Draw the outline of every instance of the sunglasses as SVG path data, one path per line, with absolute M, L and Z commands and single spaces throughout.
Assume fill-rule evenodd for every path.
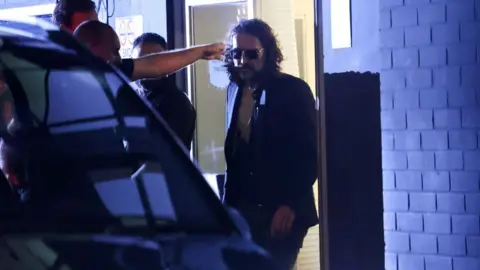
M 243 57 L 253 60 L 259 58 L 260 54 L 263 49 L 252 49 L 244 50 L 237 48 L 233 49 L 232 49 L 230 53 L 232 58 L 238 60 L 242 58 Z

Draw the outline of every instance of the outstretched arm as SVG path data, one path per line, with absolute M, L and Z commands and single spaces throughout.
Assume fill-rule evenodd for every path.
M 134 61 L 133 73 L 130 79 L 135 80 L 149 78 L 159 78 L 175 72 L 202 59 L 207 60 L 220 59 L 223 52 L 224 47 L 223 43 L 213 43 L 215 44 L 197 46 L 192 48 L 176 50 L 153 54 L 132 60 Z

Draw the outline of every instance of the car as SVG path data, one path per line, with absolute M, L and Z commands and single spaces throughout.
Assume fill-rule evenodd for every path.
M 139 93 L 139 89 L 114 67 L 94 56 L 70 35 L 47 22 L 34 18 L 0 18 L 0 167 L 3 171 L 0 175 L 0 269 L 18 270 L 43 269 L 219 269 L 277 269 L 267 252 L 252 242 L 247 223 L 236 211 L 223 205 L 184 149 L 160 116 Z

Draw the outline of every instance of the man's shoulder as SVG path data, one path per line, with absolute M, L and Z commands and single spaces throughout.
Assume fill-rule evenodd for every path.
M 189 103 L 191 103 L 187 93 L 175 87 L 173 88 L 171 88 L 166 91 L 166 94 L 173 98 L 184 101 L 186 101 Z
M 307 87 L 309 88 L 308 84 L 302 79 L 298 77 L 294 76 L 290 74 L 284 73 L 280 73 L 276 78 L 275 83 L 283 86 L 292 86 L 292 85 L 296 86 Z
M 172 104 L 172 106 L 177 106 L 181 107 L 182 110 L 186 109 L 187 110 L 193 110 L 194 112 L 194 107 L 190 99 L 186 93 L 177 88 L 173 88 L 175 89 L 170 89 L 166 92 L 165 96 L 167 96 L 164 98 L 168 99 L 168 103 Z
M 306 95 L 310 96 L 312 93 L 310 86 L 302 79 L 292 75 L 284 73 L 280 73 L 273 82 L 271 86 L 274 90 L 273 92 L 284 97 L 289 98 L 292 94 L 299 95 Z
M 122 59 L 122 60 L 117 66 L 123 74 L 127 76 L 128 78 L 132 78 L 134 70 L 134 66 L 135 64 L 133 59 L 131 58 L 125 58 L 127 59 Z

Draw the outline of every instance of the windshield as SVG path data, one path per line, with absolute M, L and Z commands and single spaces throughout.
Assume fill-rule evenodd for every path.
M 0 50 L 0 99 L 2 146 L 1 168 L 13 188 L 22 194 L 24 202 L 20 217 L 30 220 L 22 224 L 32 230 L 59 232 L 58 221 L 62 220 L 65 229 L 81 232 L 93 229 L 87 225 L 82 225 L 82 221 L 87 221 L 98 232 L 110 231 L 121 232 L 129 229 L 164 231 L 175 230 L 205 232 L 235 233 L 235 229 L 215 194 L 192 163 L 167 130 L 161 120 L 111 67 L 94 65 L 88 58 L 80 57 L 75 52 L 54 44 L 29 40 L 20 42 L 16 41 Z

